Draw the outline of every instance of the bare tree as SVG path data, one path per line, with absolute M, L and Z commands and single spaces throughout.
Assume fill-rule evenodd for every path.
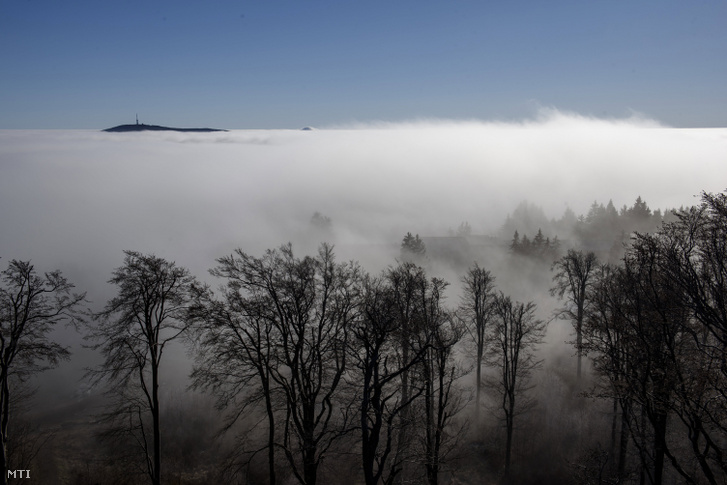
M 297 479 L 304 485 L 314 485 L 317 481 L 319 465 L 332 446 L 349 430 L 351 402 L 342 402 L 343 378 L 348 366 L 347 351 L 350 327 L 358 317 L 359 308 L 361 269 L 353 263 L 336 264 L 332 248 L 323 243 L 316 258 L 295 259 L 290 246 L 281 248 L 279 256 L 274 257 L 275 264 L 270 274 L 265 267 L 263 275 L 253 271 L 252 276 L 261 276 L 274 284 L 265 289 L 273 306 L 274 320 L 281 339 L 278 345 L 277 363 L 271 375 L 285 396 L 286 406 L 282 448 Z
M 481 396 L 482 378 L 481 374 L 487 335 L 487 326 L 492 314 L 493 302 L 495 298 L 494 287 L 494 276 L 476 263 L 473 267 L 469 268 L 466 275 L 462 277 L 463 293 L 459 307 L 458 316 L 462 319 L 471 338 L 475 345 L 476 358 L 475 362 L 476 376 L 475 407 L 475 420 L 479 419 Z
M 626 477 L 627 452 L 629 440 L 629 420 L 632 414 L 633 403 L 631 395 L 626 384 L 631 360 L 629 345 L 629 330 L 622 313 L 626 303 L 625 286 L 622 282 L 623 274 L 620 268 L 605 264 L 598 267 L 594 274 L 594 284 L 590 287 L 589 298 L 592 302 L 586 315 L 583 328 L 586 350 L 593 353 L 594 368 L 597 374 L 604 378 L 605 383 L 599 383 L 597 396 L 612 399 L 613 407 L 611 430 L 611 456 L 615 458 L 616 468 L 615 479 L 622 482 Z M 617 453 L 616 452 L 619 408 L 621 417 Z
M 420 364 L 424 390 L 423 397 L 424 403 L 423 428 L 422 433 L 424 467 L 429 485 L 437 485 L 439 481 L 439 474 L 457 443 L 462 430 L 453 430 L 454 418 L 463 408 L 467 401 L 463 396 L 462 389 L 457 386 L 456 381 L 468 372 L 454 357 L 455 347 L 461 340 L 465 332 L 464 326 L 451 315 L 442 305 L 444 298 L 443 292 L 448 284 L 443 280 L 433 277 L 428 284 L 419 295 L 422 322 L 427 341 L 426 352 Z
M 408 368 L 405 364 L 428 344 L 427 337 L 422 320 L 423 309 L 421 305 L 422 299 L 420 295 L 424 294 L 429 284 L 425 271 L 422 267 L 410 262 L 403 262 L 396 266 L 387 270 L 385 276 L 392 292 L 392 304 L 398 321 L 399 337 L 398 350 L 401 366 L 405 369 L 401 374 L 401 401 L 403 406 L 400 415 L 395 461 L 402 464 L 402 469 L 396 480 L 401 483 L 406 479 L 408 458 L 407 454 L 410 449 L 411 442 L 409 429 L 413 419 L 411 411 L 411 406 L 414 399 L 414 395 L 422 393 L 422 388 L 417 386 L 422 382 L 414 382 L 413 375 L 413 369 Z
M 678 397 L 680 405 L 674 410 L 689 431 L 689 438 L 696 458 L 705 476 L 712 483 L 720 470 L 723 478 L 727 472 L 727 456 L 724 445 L 727 441 L 727 367 L 725 363 L 727 352 L 727 192 L 719 194 L 703 193 L 701 205 L 676 213 L 677 221 L 666 224 L 659 233 L 663 257 L 659 260 L 666 279 L 678 287 L 683 297 L 680 303 L 688 308 L 693 318 L 697 329 L 688 328 L 696 345 L 696 356 L 688 362 L 697 369 L 686 369 L 683 388 Z
M 369 323 L 377 326 L 387 321 L 396 339 L 392 355 L 374 357 L 374 352 L 369 352 L 367 359 L 373 374 L 368 385 L 369 395 L 377 401 L 379 406 L 388 402 L 394 405 L 383 410 L 388 420 L 386 451 L 391 447 L 393 422 L 398 417 L 395 454 L 391 459 L 390 472 L 384 483 L 407 482 L 417 473 L 404 465 L 415 460 L 423 463 L 428 483 L 437 484 L 441 468 L 457 441 L 457 433 L 452 431 L 453 418 L 462 408 L 465 402 L 455 381 L 465 373 L 454 359 L 454 348 L 464 335 L 464 328 L 443 305 L 444 291 L 448 284 L 443 280 L 436 278 L 428 279 L 423 268 L 410 262 L 405 262 L 385 271 L 384 292 L 379 294 L 377 306 L 366 306 L 366 317 L 373 317 Z M 399 376 L 400 394 L 389 393 L 383 401 L 376 393 L 384 390 L 380 377 L 374 372 L 382 370 L 382 357 L 384 370 L 389 376 L 386 380 Z M 367 329 L 369 340 L 377 341 L 374 327 Z M 399 364 L 389 367 L 386 361 L 395 356 Z M 389 337 L 379 332 L 378 338 Z M 374 417 L 378 411 L 372 409 Z
M 283 453 L 294 476 L 302 485 L 312 485 L 317 482 L 319 466 L 334 445 L 351 430 L 353 399 L 344 392 L 344 377 L 348 369 L 348 341 L 351 329 L 359 317 L 362 273 L 357 264 L 336 264 L 332 247 L 326 244 L 321 245 L 316 257 L 296 258 L 290 244 L 275 250 L 268 250 L 262 258 L 253 257 L 238 249 L 233 255 L 219 259 L 214 274 L 228 279 L 222 317 L 217 319 L 218 328 L 208 328 L 207 352 L 202 357 L 207 361 L 198 377 L 218 379 L 212 386 L 226 393 L 222 402 L 227 403 L 243 391 L 245 383 L 255 379 L 261 387 L 267 410 L 269 427 L 268 448 L 271 479 L 275 481 L 273 455 L 270 443 L 275 438 L 275 447 Z M 280 395 L 280 417 L 276 413 L 272 400 L 266 396 Z M 280 435 L 277 439 L 275 429 L 279 422 Z
M 570 319 L 573 323 L 576 333 L 577 371 L 577 377 L 580 382 L 581 375 L 583 348 L 583 323 L 588 304 L 588 291 L 593 282 L 593 275 L 598 263 L 597 258 L 592 251 L 585 254 L 581 251 L 577 251 L 570 249 L 567 254 L 555 262 L 552 268 L 556 273 L 553 277 L 554 285 L 550 291 L 551 295 L 557 296 L 561 299 L 565 299 L 565 306 L 557 312 L 559 317 Z
M 363 472 L 366 485 L 391 485 L 401 471 L 403 458 L 394 453 L 400 425 L 400 415 L 424 390 L 407 393 L 405 401 L 400 382 L 401 376 L 420 363 L 427 349 L 426 345 L 408 354 L 405 361 L 398 351 L 402 322 L 396 310 L 394 291 L 386 278 L 367 280 L 361 318 L 354 327 L 351 342 L 351 356 L 357 371 L 354 376 L 358 384 L 360 395 L 359 417 L 360 421 Z
M 504 474 L 506 480 L 509 476 L 515 417 L 529 407 L 530 403 L 524 394 L 527 390 L 529 378 L 533 370 L 540 366 L 541 361 L 536 360 L 534 354 L 535 346 L 543 341 L 546 324 L 541 320 L 535 318 L 535 304 L 531 302 L 526 303 L 514 302 L 509 298 L 500 293 L 495 302 L 494 307 L 495 318 L 492 326 L 491 345 L 488 354 L 488 362 L 496 369 L 496 373 L 489 381 L 489 385 L 500 395 L 500 406 L 504 416 L 506 432 L 506 440 Z
M 683 250 L 672 237 L 675 227 L 663 229 L 654 235 L 638 235 L 624 257 L 623 267 L 601 272 L 594 293 L 594 304 L 587 320 L 588 346 L 596 352 L 594 363 L 596 371 L 609 381 L 611 396 L 618 399 L 622 410 L 622 431 L 618 463 L 618 479 L 624 477 L 625 444 L 624 433 L 628 432 L 639 455 L 641 480 L 658 485 L 668 479 L 667 464 L 687 483 L 720 483 L 724 478 L 723 448 L 720 444 L 724 438 L 724 402 L 714 397 L 724 395 L 724 381 L 719 378 L 724 354 L 716 357 L 704 349 L 719 347 L 717 340 L 695 315 L 688 293 L 674 272 L 674 252 Z M 708 280 L 703 275 L 698 284 L 705 289 Z M 670 424 L 676 417 L 680 422 L 678 426 Z
M 625 328 L 626 345 L 628 356 L 628 364 L 623 383 L 628 391 L 631 403 L 639 406 L 640 418 L 628 420 L 641 461 L 640 472 L 647 477 L 650 483 L 662 484 L 666 459 L 689 483 L 693 483 L 690 472 L 684 469 L 672 451 L 667 440 L 668 424 L 673 409 L 684 367 L 693 353 L 690 349 L 692 338 L 686 330 L 690 324 L 690 318 L 687 310 L 682 304 L 679 290 L 660 269 L 661 252 L 658 237 L 647 235 L 639 235 L 627 252 L 619 281 L 624 293 L 622 305 L 617 307 L 618 315 Z
M 634 377 L 628 383 L 633 399 L 642 407 L 645 425 L 641 431 L 649 440 L 642 445 L 635 439 L 642 461 L 642 471 L 655 483 L 659 483 L 666 477 L 665 464 L 669 464 L 687 483 L 698 483 L 703 479 L 710 483 L 719 483 L 724 480 L 727 464 L 723 445 L 727 437 L 727 408 L 725 404 L 727 381 L 725 362 L 725 307 L 727 246 L 724 239 L 727 234 L 727 196 L 703 194 L 703 205 L 677 214 L 677 222 L 666 225 L 654 235 L 638 235 L 624 259 L 624 273 L 627 277 L 627 296 L 630 303 L 625 312 L 636 342 L 632 358 L 640 365 L 632 366 Z M 684 432 L 679 443 L 669 443 L 670 430 L 679 429 L 668 424 L 677 417 Z M 692 453 L 691 459 L 678 452 L 682 443 L 688 443 Z M 700 477 L 690 460 L 696 460 Z
M 211 391 L 216 398 L 217 409 L 230 411 L 223 426 L 223 431 L 228 431 L 245 415 L 249 408 L 263 402 L 268 423 L 266 447 L 251 452 L 243 464 L 248 465 L 258 452 L 267 450 L 269 485 L 276 485 L 275 439 L 276 427 L 275 401 L 280 391 L 274 387 L 271 374 L 275 361 L 275 348 L 279 340 L 276 328 L 261 308 L 266 302 L 258 298 L 247 298 L 241 294 L 243 279 L 239 258 L 225 257 L 218 260 L 219 266 L 212 270 L 212 274 L 228 279 L 223 290 L 222 300 L 216 300 L 208 287 L 195 288 L 195 302 L 189 314 L 195 323 L 193 332 L 196 343 L 196 364 L 192 374 L 194 388 Z M 241 467 L 233 459 L 233 473 Z
M 146 255 L 132 251 L 125 251 L 124 265 L 115 269 L 109 282 L 118 287 L 118 294 L 106 304 L 105 309 L 97 315 L 87 338 L 95 342 L 90 348 L 102 351 L 104 361 L 99 368 L 88 371 L 96 382 L 105 381 L 109 384 L 109 393 L 116 399 L 107 417 L 112 425 L 111 434 L 132 435 L 142 455 L 144 463 L 143 470 L 154 485 L 161 484 L 161 407 L 159 394 L 161 365 L 167 345 L 182 335 L 188 328 L 187 314 L 191 299 L 190 291 L 196 280 L 186 269 L 153 255 Z
M 68 349 L 49 339 L 48 334 L 64 321 L 78 323 L 82 315 L 80 306 L 85 300 L 85 293 L 72 293 L 73 286 L 58 270 L 39 276 L 30 262 L 12 260 L 1 274 L 0 299 L 0 431 L 2 442 L 2 481 L 7 484 L 7 471 L 9 466 L 8 441 L 10 434 L 11 403 L 15 383 L 24 382 L 29 376 L 55 366 L 61 360 L 67 359 L 70 355 Z

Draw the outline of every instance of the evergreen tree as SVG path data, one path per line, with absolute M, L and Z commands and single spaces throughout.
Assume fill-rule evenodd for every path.
M 545 244 L 545 240 L 543 235 L 541 229 L 538 229 L 538 231 L 532 242 L 534 252 L 540 253 L 544 248 Z
M 401 246 L 401 257 L 403 261 L 420 261 L 425 256 L 426 250 L 425 245 L 417 233 L 414 237 L 410 232 L 407 232 L 402 241 Z
M 514 233 L 514 235 L 510 245 L 510 250 L 514 253 L 519 253 L 520 251 L 520 245 L 521 245 L 518 231 L 516 230 Z

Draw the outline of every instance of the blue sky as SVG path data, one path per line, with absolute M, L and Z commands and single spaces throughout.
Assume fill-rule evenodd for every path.
M 726 127 L 727 118 L 727 1 L 520 1 L 498 2 L 474 1 L 217 1 L 120 0 L 114 1 L 3 0 L 0 4 L 0 129 L 102 128 L 133 121 L 136 112 L 142 122 L 178 126 L 208 126 L 228 128 L 299 128 L 303 126 L 338 126 L 357 122 L 409 120 L 423 118 L 497 120 L 512 121 L 531 117 L 543 106 L 594 117 L 621 118 L 637 112 L 674 127 Z

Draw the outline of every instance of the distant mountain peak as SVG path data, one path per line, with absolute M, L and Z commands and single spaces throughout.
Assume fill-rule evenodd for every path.
M 204 128 L 178 128 L 155 125 L 147 125 L 142 123 L 140 124 L 137 119 L 136 124 L 128 124 L 120 125 L 102 130 L 105 132 L 129 132 L 152 131 L 165 131 L 188 132 L 224 132 L 229 131 L 224 129 Z

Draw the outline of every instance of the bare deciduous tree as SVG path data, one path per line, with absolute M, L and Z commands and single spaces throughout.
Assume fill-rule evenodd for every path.
M 260 275 L 263 282 L 272 280 L 273 286 L 265 289 L 272 305 L 272 311 L 280 338 L 276 354 L 277 362 L 271 375 L 285 397 L 286 405 L 282 448 L 296 477 L 302 485 L 314 485 L 317 481 L 319 465 L 333 445 L 349 430 L 351 402 L 342 401 L 343 377 L 348 368 L 347 349 L 351 326 L 358 317 L 359 307 L 361 270 L 356 264 L 336 264 L 332 248 L 323 243 L 316 258 L 295 259 L 290 246 L 281 248 L 279 255 L 274 256 L 275 265 Z
M 689 369 L 684 373 L 683 386 L 678 396 L 679 406 L 674 410 L 689 430 L 689 439 L 696 458 L 706 478 L 713 484 L 721 473 L 723 478 L 727 472 L 727 455 L 723 444 L 727 441 L 727 348 L 727 192 L 719 194 L 702 193 L 702 201 L 699 206 L 676 213 L 677 221 L 666 224 L 659 233 L 662 255 L 660 262 L 666 278 L 679 288 L 683 297 L 680 303 L 689 309 L 697 329 L 688 328 L 696 345 L 696 356 L 689 362 L 694 369 Z
M 626 477 L 626 467 L 629 438 L 629 420 L 631 416 L 633 403 L 626 381 L 631 361 L 628 330 L 622 311 L 626 303 L 625 286 L 621 280 L 623 276 L 620 268 L 605 264 L 598 267 L 594 274 L 594 283 L 589 292 L 589 298 L 592 303 L 586 315 L 583 328 L 586 350 L 594 354 L 593 362 L 596 373 L 605 379 L 605 383 L 599 383 L 597 396 L 613 399 L 613 411 L 611 427 L 611 456 L 615 461 L 615 480 L 623 481 Z M 618 414 L 620 408 L 621 414 L 618 447 L 618 452 L 615 451 L 617 443 Z
M 96 382 L 106 381 L 114 401 L 111 412 L 107 414 L 111 435 L 120 434 L 132 436 L 141 453 L 144 464 L 141 468 L 154 485 L 161 484 L 161 408 L 159 392 L 161 364 L 167 345 L 182 335 L 188 328 L 188 311 L 191 299 L 190 291 L 196 281 L 188 270 L 156 256 L 125 250 L 124 265 L 115 269 L 109 282 L 118 287 L 118 294 L 106 304 L 105 309 L 97 315 L 87 338 L 95 342 L 91 348 L 101 351 L 105 361 L 99 367 L 88 372 Z
M 489 272 L 475 263 L 473 267 L 469 268 L 467 274 L 462 278 L 463 290 L 458 316 L 462 319 L 471 338 L 475 345 L 476 358 L 475 362 L 476 378 L 475 403 L 475 419 L 479 420 L 482 378 L 481 374 L 487 335 L 487 325 L 490 320 L 495 296 L 494 289 L 494 276 Z
M 400 426 L 400 415 L 423 391 L 408 393 L 404 399 L 400 381 L 402 375 L 421 362 L 427 347 L 421 347 L 415 352 L 408 352 L 405 361 L 398 350 L 402 323 L 396 310 L 394 291 L 386 278 L 367 280 L 362 317 L 354 327 L 351 342 L 352 360 L 358 371 L 354 378 L 359 380 L 360 403 L 359 416 L 360 422 L 363 472 L 366 485 L 391 485 L 401 471 L 403 458 L 398 458 L 394 452 Z
M 359 317 L 363 275 L 357 264 L 336 264 L 332 247 L 326 244 L 321 245 L 316 257 L 296 258 L 289 243 L 276 250 L 268 250 L 262 258 L 253 257 L 238 249 L 233 255 L 219 259 L 213 274 L 228 279 L 224 299 L 206 330 L 202 367 L 198 367 L 197 377 L 213 379 L 209 384 L 218 392 L 223 392 L 221 404 L 235 404 L 246 383 L 257 382 L 266 406 L 269 427 L 268 444 L 270 479 L 275 480 L 272 443 L 285 457 L 293 474 L 302 485 L 314 485 L 318 479 L 319 466 L 334 445 L 351 430 L 353 399 L 345 392 L 344 377 L 348 369 L 348 342 L 352 328 Z M 272 396 L 278 396 L 279 410 L 273 408 Z
M 580 381 L 581 375 L 583 348 L 583 322 L 588 303 L 588 291 L 593 282 L 593 274 L 598 264 L 597 258 L 593 252 L 585 253 L 570 249 L 567 254 L 555 262 L 552 268 L 557 273 L 553 276 L 554 286 L 550 289 L 551 294 L 565 300 L 565 306 L 557 313 L 560 317 L 570 319 L 573 323 L 576 333 L 577 369 L 577 377 Z
M 193 386 L 198 389 L 209 390 L 216 397 L 217 409 L 229 411 L 222 431 L 228 431 L 239 419 L 244 417 L 250 407 L 263 402 L 268 423 L 266 448 L 251 451 L 247 460 L 243 460 L 243 465 L 247 465 L 259 451 L 267 450 L 269 485 L 276 485 L 275 439 L 276 425 L 275 401 L 278 391 L 274 386 L 271 374 L 275 358 L 274 351 L 279 338 L 272 320 L 264 317 L 265 313 L 258 306 L 266 303 L 259 299 L 243 297 L 241 293 L 242 275 L 239 259 L 229 257 L 218 259 L 219 266 L 212 270 L 212 274 L 228 279 L 223 291 L 222 301 L 216 300 L 208 287 L 195 288 L 195 302 L 189 315 L 195 323 L 194 330 L 196 344 L 196 364 L 192 374 Z M 234 475 L 241 467 L 236 456 L 232 461 Z
M 724 442 L 726 435 L 724 343 L 720 320 L 724 320 L 724 295 L 727 254 L 725 242 L 727 211 L 722 215 L 717 207 L 712 206 L 720 197 L 706 196 L 701 207 L 679 212 L 677 222 L 666 224 L 654 235 L 637 235 L 624 257 L 622 267 L 600 272 L 593 292 L 594 304 L 587 321 L 589 345 L 596 353 L 595 368 L 610 383 L 610 394 L 620 402 L 622 411 L 622 431 L 617 478 L 623 477 L 625 452 L 624 434 L 627 430 L 638 453 L 640 479 L 659 484 L 669 479 L 670 467 L 687 483 L 722 483 L 725 475 Z
M 448 284 L 443 280 L 433 277 L 419 295 L 422 324 L 428 343 L 424 357 L 420 364 L 424 391 L 422 395 L 424 402 L 423 430 L 421 430 L 421 440 L 423 444 L 423 459 L 427 480 L 430 485 L 438 485 L 440 472 L 447 463 L 448 456 L 456 446 L 463 429 L 452 429 L 456 415 L 462 410 L 467 401 L 463 395 L 462 389 L 457 386 L 457 380 L 468 372 L 455 358 L 455 347 L 461 340 L 465 332 L 464 326 L 443 306 L 444 292 Z
M 413 370 L 403 364 L 408 362 L 428 344 L 427 335 L 423 328 L 421 300 L 420 295 L 424 293 L 429 283 L 425 271 L 422 267 L 410 262 L 403 262 L 396 266 L 387 270 L 385 276 L 392 293 L 392 304 L 398 320 L 399 337 L 398 352 L 401 365 L 405 369 L 401 374 L 401 399 L 403 407 L 399 417 L 398 437 L 394 460 L 403 466 L 396 480 L 400 484 L 407 478 L 407 464 L 410 458 L 407 454 L 411 448 L 410 427 L 413 420 L 411 406 L 414 399 L 414 395 L 423 392 L 420 382 L 416 382 L 412 375 Z
M 494 307 L 495 318 L 491 327 L 491 345 L 488 352 L 488 363 L 496 369 L 496 373 L 489 381 L 490 386 L 496 391 L 500 398 L 500 407 L 504 415 L 506 435 L 504 474 L 506 478 L 510 475 L 511 455 L 515 417 L 529 407 L 530 403 L 524 394 L 527 390 L 529 378 L 533 370 L 540 366 L 541 361 L 536 360 L 534 354 L 535 346 L 542 342 L 546 325 L 543 321 L 535 318 L 535 304 L 531 302 L 526 303 L 514 302 L 509 298 L 500 293 L 495 302 Z
M 68 349 L 49 339 L 48 334 L 64 321 L 79 322 L 82 315 L 79 307 L 85 299 L 85 293 L 72 293 L 73 286 L 58 270 L 39 276 L 30 262 L 12 260 L 1 274 L 0 299 L 0 433 L 2 440 L 2 481 L 7 484 L 7 471 L 10 464 L 8 458 L 8 440 L 10 432 L 11 403 L 14 383 L 23 382 L 31 375 L 55 366 L 60 361 L 69 357 Z

